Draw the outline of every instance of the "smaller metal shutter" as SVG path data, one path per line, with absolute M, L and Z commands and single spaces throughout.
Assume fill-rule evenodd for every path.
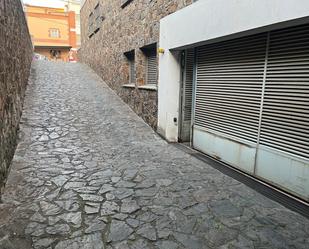
M 157 84 L 157 60 L 156 53 L 152 53 L 147 56 L 147 84 Z
M 135 62 L 134 60 L 130 60 L 129 62 L 130 66 L 130 83 L 135 83 L 136 81 L 136 77 L 135 66 Z
M 185 74 L 184 94 L 184 115 L 183 117 L 185 122 L 191 120 L 192 104 L 192 94 L 193 80 L 193 76 L 194 56 L 194 49 L 186 50 Z

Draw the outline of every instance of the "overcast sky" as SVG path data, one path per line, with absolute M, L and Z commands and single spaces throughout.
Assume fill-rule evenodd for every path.
M 57 7 L 64 7 L 65 1 L 66 0 L 21 0 L 25 3 L 38 6 Z M 3 0 L 0 0 L 1 1 Z

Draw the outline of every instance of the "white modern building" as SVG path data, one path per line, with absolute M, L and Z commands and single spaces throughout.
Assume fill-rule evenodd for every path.
M 158 102 L 158 132 L 170 142 L 190 142 L 192 147 L 307 201 L 309 200 L 309 0 L 200 0 L 193 4 L 162 19 L 160 23 L 160 44 Z

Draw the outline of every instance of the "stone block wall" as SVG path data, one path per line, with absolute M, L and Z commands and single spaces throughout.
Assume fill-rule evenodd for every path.
M 30 71 L 33 51 L 32 44 L 21 2 L 20 0 L 1 0 L 0 3 L 0 194 L 1 194 L 9 168 L 9 166 L 15 150 L 17 138 L 17 134 L 22 108 L 23 99 Z
M 157 93 L 155 89 L 146 89 L 142 87 L 146 82 L 146 61 L 145 56 L 140 48 L 150 44 L 157 43 L 157 48 L 159 45 L 159 23 L 160 19 L 192 3 L 192 0 L 86 0 L 81 10 L 81 36 L 82 44 L 79 53 L 79 60 L 87 64 L 139 115 L 150 125 L 155 129 L 157 124 Z M 98 32 L 89 37 L 89 16 L 99 3 L 100 9 L 100 15 L 102 18 Z M 129 83 L 129 63 L 124 53 L 134 50 L 135 56 L 136 80 L 135 86 L 129 88 L 122 85 Z

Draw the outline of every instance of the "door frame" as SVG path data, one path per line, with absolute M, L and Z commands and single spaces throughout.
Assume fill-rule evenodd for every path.
M 180 82 L 179 93 L 179 107 L 178 128 L 178 142 L 180 143 L 184 142 L 182 140 L 183 124 L 183 120 L 184 104 L 184 89 L 185 83 L 186 65 L 186 50 L 182 50 L 179 54 L 180 75 L 180 79 L 179 84 Z
M 190 139 L 190 147 L 194 148 L 193 147 L 194 127 L 195 114 L 196 104 L 195 97 L 196 99 L 197 83 L 197 48 L 194 48 L 194 54 L 193 69 L 193 73 L 192 90 L 192 94 L 191 119 Z
M 186 74 L 187 56 L 188 50 L 182 50 L 180 53 L 179 58 L 181 70 L 180 71 L 180 80 L 179 103 L 178 132 L 178 142 L 189 142 L 191 147 L 192 147 L 193 143 L 193 132 L 194 116 L 195 104 L 196 82 L 196 71 L 197 73 L 196 66 L 196 49 L 192 47 L 194 53 L 193 64 L 192 86 L 191 107 L 191 113 L 189 133 L 190 133 L 188 141 L 182 141 L 182 137 L 184 126 L 184 120 L 185 102 L 184 97 L 185 99 L 185 94 Z

